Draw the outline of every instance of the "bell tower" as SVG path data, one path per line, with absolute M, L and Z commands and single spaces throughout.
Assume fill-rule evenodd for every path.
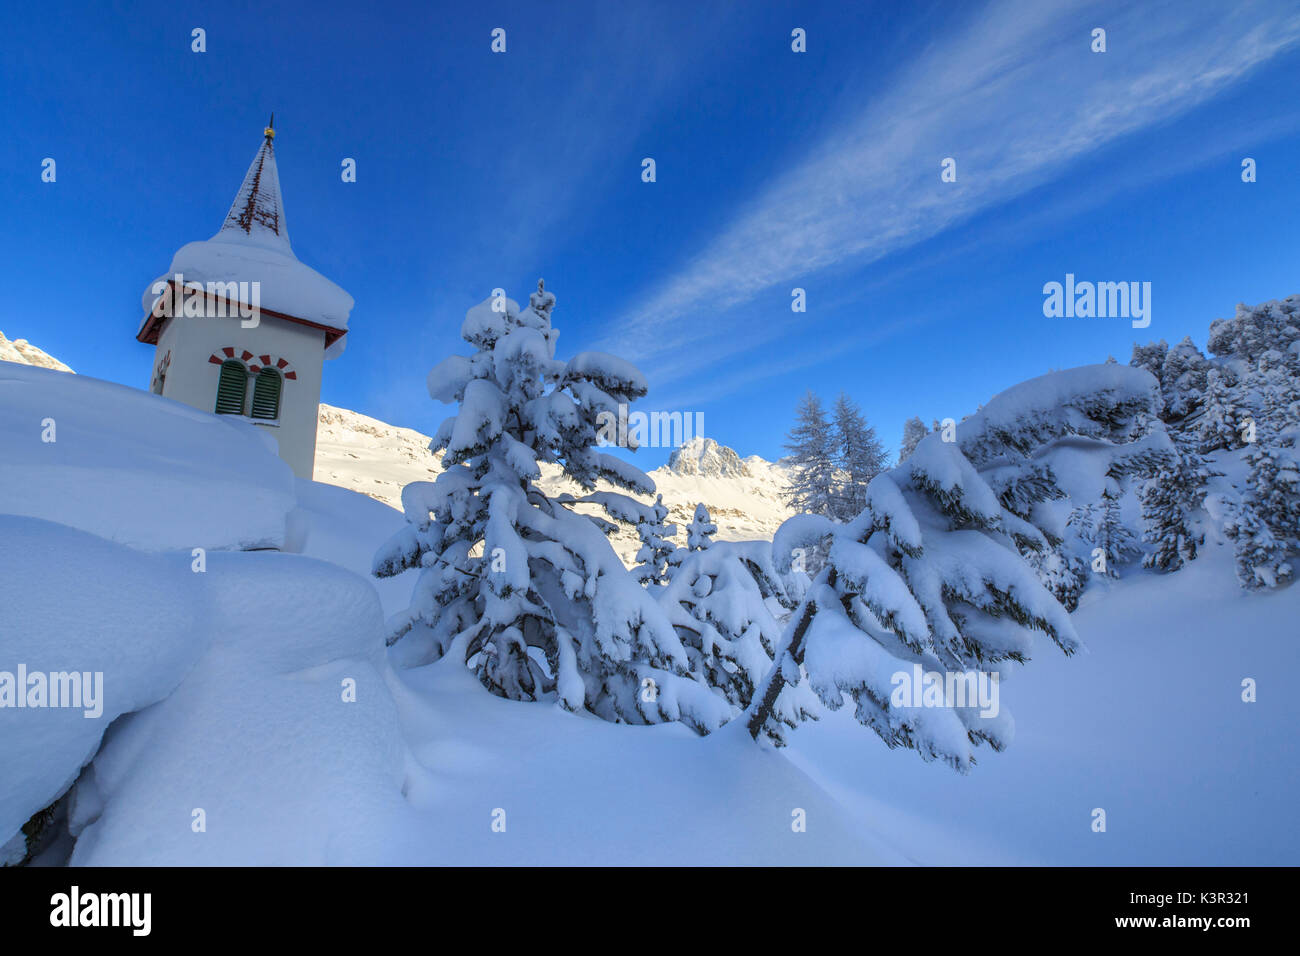
M 257 426 L 275 439 L 280 455 L 300 478 L 312 478 L 323 362 L 343 353 L 353 299 L 340 287 L 297 259 L 287 232 L 274 146 L 274 114 L 219 232 L 209 239 L 186 244 L 174 255 L 169 271 L 149 286 L 142 299 L 146 312 L 136 336 L 139 341 L 156 346 L 150 390 L 164 397 Z

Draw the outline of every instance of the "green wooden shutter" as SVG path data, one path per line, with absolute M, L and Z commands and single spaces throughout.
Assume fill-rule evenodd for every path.
M 215 409 L 216 414 L 226 414 L 243 415 L 244 407 L 247 384 L 247 373 L 243 363 L 232 360 L 222 364 L 220 374 Z
M 257 419 L 276 420 L 279 416 L 282 381 L 280 375 L 275 369 L 263 368 L 258 373 L 255 380 L 251 417 Z

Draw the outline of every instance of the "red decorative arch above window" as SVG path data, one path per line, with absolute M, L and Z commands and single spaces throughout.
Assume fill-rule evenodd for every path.
M 210 364 L 220 365 L 232 359 L 243 362 L 252 374 L 257 374 L 263 368 L 270 368 L 279 372 L 285 380 L 297 380 L 297 374 L 292 365 L 284 358 L 268 354 L 257 355 L 247 350 L 241 350 L 234 347 L 225 347 L 212 354 L 209 359 Z
M 169 368 L 171 357 L 170 349 L 164 356 L 158 364 L 151 382 L 151 392 L 158 394 L 162 394 L 164 381 Z

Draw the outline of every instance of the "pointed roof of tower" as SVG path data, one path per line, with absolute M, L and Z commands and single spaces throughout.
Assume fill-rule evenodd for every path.
M 280 247 L 292 254 L 284 213 L 273 143 L 275 135 L 273 112 L 270 122 L 264 130 L 264 139 L 247 171 L 218 235 L 234 233 Z
M 137 333 L 137 340 L 156 345 L 166 315 L 158 313 L 159 289 L 165 285 L 177 286 L 177 275 L 184 284 L 243 283 L 251 297 L 257 294 L 260 314 L 324 331 L 325 358 L 341 355 L 354 301 L 346 291 L 298 259 L 290 244 L 285 221 L 273 143 L 275 136 L 273 121 L 263 131 L 264 138 L 220 229 L 211 239 L 189 243 L 176 252 L 169 270 L 145 290 L 141 300 L 146 312 Z

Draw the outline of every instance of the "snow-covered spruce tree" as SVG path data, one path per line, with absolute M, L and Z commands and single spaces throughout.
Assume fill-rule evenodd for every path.
M 670 539 L 677 534 L 677 525 L 666 522 L 668 508 L 662 503 L 662 495 L 657 495 L 655 503 L 635 526 L 641 545 L 635 556 L 637 580 L 644 585 L 665 583 L 669 576 L 669 564 L 678 547 Z
M 789 459 L 791 470 L 790 484 L 784 495 L 787 504 L 797 512 L 830 516 L 835 506 L 834 434 L 820 399 L 810 390 L 801 400 L 796 411 L 796 423 L 789 435 L 786 447 L 790 454 Z
M 1046 526 L 1034 525 L 1042 537 L 1041 541 L 1032 535 L 1017 538 L 1017 547 L 1021 555 L 1056 599 L 1070 612 L 1077 608 L 1079 596 L 1086 587 L 1088 568 L 1083 560 L 1063 547 L 1064 539 Z M 1036 509 L 1043 504 L 1066 498 L 1051 467 L 1034 461 L 1026 461 L 1012 465 L 998 464 L 985 468 L 982 475 L 1007 511 L 1031 524 L 1035 523 Z
M 1249 590 L 1277 587 L 1295 578 L 1292 559 L 1300 550 L 1300 462 L 1297 455 L 1296 443 L 1300 429 L 1291 428 L 1279 434 L 1265 428 L 1245 457 L 1250 467 L 1246 492 L 1225 523 L 1225 530 L 1234 543 L 1238 582 Z
M 1213 474 L 1202 457 L 1179 445 L 1175 455 L 1169 457 L 1143 485 L 1139 493 L 1144 527 L 1143 540 L 1155 546 L 1143 559 L 1143 566 L 1166 572 L 1176 571 L 1186 562 L 1196 559 L 1198 546 L 1204 542 L 1204 534 L 1197 529 L 1195 516 L 1202 510 L 1208 481 Z
M 1080 597 L 1089 582 L 1089 565 L 1083 559 L 1058 545 L 1046 549 L 1030 550 L 1023 553 L 1024 559 L 1035 571 L 1039 579 L 1066 610 L 1072 612 L 1077 609 Z
M 787 736 L 780 697 L 806 673 L 811 688 L 829 709 L 839 709 L 846 693 L 856 704 L 855 716 L 892 747 L 912 747 L 926 760 L 939 759 L 964 772 L 974 763 L 973 748 L 982 741 L 1001 751 L 1010 740 L 1013 723 L 1005 708 L 981 712 L 973 693 L 983 671 L 996 670 L 1003 661 L 1028 659 L 1033 629 L 1043 631 L 1069 655 L 1078 645 L 1069 616 L 1012 548 L 1008 532 L 1018 526 L 958 447 L 932 434 L 923 439 L 905 466 L 876 477 L 869 487 L 867 508 L 847 526 L 810 514 L 790 519 L 779 529 L 772 548 L 777 556 L 829 535 L 829 559 L 787 626 L 778 650 L 778 662 L 761 683 L 747 717 L 749 733 L 784 745 Z M 939 679 L 937 706 L 920 706 L 917 699 L 899 698 L 896 692 L 916 675 L 937 673 L 956 677 L 948 691 Z
M 1200 453 L 1207 454 L 1218 450 L 1239 448 L 1242 444 L 1241 427 L 1244 420 L 1250 416 L 1240 408 L 1234 376 L 1227 369 L 1211 369 L 1208 373 L 1202 413 L 1196 423 L 1196 434 Z
M 900 464 L 910 456 L 919 442 L 930 431 L 919 417 L 914 416 L 905 421 L 902 436 L 898 461 Z
M 959 426 L 959 434 L 980 433 L 978 440 L 962 439 L 978 469 L 1008 511 L 1025 522 L 1030 531 L 1013 536 L 1019 552 L 1066 610 L 1074 610 L 1091 576 L 1091 545 L 1086 549 L 1087 561 L 1066 537 L 1071 530 L 1066 499 L 1053 468 L 1058 454 L 1066 456 L 1062 466 L 1078 474 L 1080 450 L 1087 448 L 1088 470 L 1102 471 L 1107 492 L 1117 500 L 1128 478 L 1149 476 L 1174 457 L 1175 447 L 1156 414 L 1162 400 L 1156 380 L 1139 368 L 1114 368 L 1108 364 L 1056 372 L 1010 389 L 990 404 L 991 412 L 976 414 L 973 424 Z M 1105 513 L 1094 508 L 1089 521 L 1101 520 Z M 1006 408 L 1020 408 L 1020 416 Z
M 1211 323 L 1208 340 L 1208 350 L 1212 355 L 1236 360 L 1252 367 L 1264 352 L 1273 349 L 1286 352 L 1300 339 L 1300 295 L 1293 295 L 1281 300 L 1274 300 L 1254 306 L 1239 304 L 1232 319 L 1216 319 Z
M 1271 348 L 1262 353 L 1257 364 L 1246 377 L 1243 390 L 1247 394 L 1246 402 L 1252 410 L 1251 417 L 1256 420 L 1256 431 L 1267 435 L 1278 436 L 1300 424 L 1300 357 Z
M 1115 364 L 1074 369 L 1044 376 L 1003 392 L 956 427 L 956 442 L 944 442 L 942 434 L 927 435 L 904 463 L 872 480 L 863 512 L 846 526 L 810 514 L 794 517 L 781 526 L 773 542 L 773 559 L 781 568 L 796 549 L 830 538 L 829 557 L 783 632 L 776 664 L 759 686 L 745 722 L 751 735 L 783 744 L 786 730 L 773 716 L 783 693 L 804 680 L 829 708 L 842 706 L 846 694 L 856 703 L 856 717 L 891 746 L 916 749 L 924 759 L 939 759 L 962 771 L 970 768 L 978 742 L 1005 747 L 1012 725 L 1004 707 L 995 714 L 972 704 L 968 691 L 982 669 L 995 671 L 1028 660 L 1036 631 L 1070 655 L 1079 645 L 1068 615 L 1021 555 L 1049 549 L 1049 538 L 1033 521 L 1009 509 L 1002 499 L 1038 520 L 1038 508 L 1061 494 L 1043 460 L 1087 446 L 1110 462 L 1123 451 L 1135 455 L 1169 442 L 1154 415 L 1160 397 L 1155 379 L 1144 371 Z M 919 706 L 902 693 L 917 672 L 942 673 L 953 680 L 928 687 L 942 706 Z
M 389 620 L 389 644 L 403 637 L 422 660 L 448 656 L 465 662 L 489 691 L 512 700 L 536 700 L 552 695 L 566 710 L 586 710 L 610 721 L 634 723 L 680 720 L 702 733 L 722 725 L 731 710 L 714 692 L 689 675 L 686 651 L 663 611 L 626 570 L 597 524 L 545 495 L 538 486 L 539 462 L 559 463 L 566 475 L 589 490 L 599 477 L 640 494 L 653 493 L 653 483 L 642 472 L 596 448 L 601 414 L 613 415 L 648 391 L 643 376 L 629 363 L 604 353 L 582 352 L 566 362 L 555 359 L 557 333 L 549 318 L 556 299 L 539 284 L 527 310 L 499 294 L 468 310 L 461 334 L 475 354 L 444 359 L 428 376 L 429 393 L 436 400 L 460 405 L 431 440 L 431 451 L 445 450 L 443 471 L 434 482 L 412 482 L 402 490 L 407 524 L 376 553 L 373 572 L 382 578 L 418 567 L 411 606 Z
M 1203 403 L 1209 365 L 1205 357 L 1188 336 L 1167 351 L 1159 376 L 1163 400 L 1160 416 L 1166 423 L 1179 421 L 1196 412 Z
M 857 405 L 845 393 L 840 393 L 833 410 L 834 460 L 838 474 L 833 516 L 842 521 L 853 520 L 865 504 L 866 488 L 870 481 L 886 467 L 887 456 L 872 426 L 868 424 Z
M 751 704 L 756 686 L 771 668 L 782 630 L 774 613 L 790 603 L 771 560 L 771 544 L 763 541 L 747 542 L 717 542 L 707 549 L 690 551 L 659 598 L 687 652 L 693 671 L 739 712 Z M 782 699 L 773 719 L 780 725 L 788 728 L 805 719 L 815 719 L 812 695 L 804 688 Z
M 702 503 L 698 503 L 691 523 L 687 527 L 687 548 L 692 551 L 705 550 L 712 546 L 713 542 L 712 538 L 717 532 L 718 528 L 711 520 L 707 507 Z
M 1133 351 L 1129 364 L 1134 367 L 1142 368 L 1151 373 L 1159 382 L 1162 374 L 1164 363 L 1168 353 L 1168 343 L 1162 339 L 1157 342 L 1153 341 L 1144 346 L 1134 344 Z
M 1250 500 L 1245 500 L 1235 506 L 1225 522 L 1225 531 L 1234 543 L 1234 552 L 1237 580 L 1244 589 L 1253 590 L 1278 587 L 1294 579 L 1294 568 L 1290 559 L 1293 549 L 1275 534 Z
M 1107 488 L 1099 503 L 1090 503 L 1072 513 L 1068 523 L 1089 553 L 1093 573 L 1100 573 L 1112 578 L 1118 578 L 1120 569 L 1131 562 L 1141 554 L 1134 533 L 1122 522 L 1118 498 Z

